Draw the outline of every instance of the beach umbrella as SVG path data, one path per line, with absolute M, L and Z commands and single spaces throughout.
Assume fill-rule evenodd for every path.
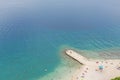
M 101 71 L 103 69 L 103 65 L 100 65 L 99 68 Z

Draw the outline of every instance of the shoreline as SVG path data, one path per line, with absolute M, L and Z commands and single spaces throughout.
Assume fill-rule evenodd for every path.
M 68 50 L 67 49 L 66 54 L 72 58 L 73 58 L 78 61 L 78 62 L 84 64 L 81 66 L 83 67 L 79 69 L 75 72 L 77 73 L 74 73 L 74 78 L 71 78 L 71 80 L 84 80 L 82 79 L 87 80 L 100 80 L 98 79 L 105 80 L 109 80 L 115 77 L 116 77 L 120 76 L 120 70 L 117 69 L 117 67 L 120 67 L 120 59 L 115 59 L 113 60 L 111 59 L 104 60 L 100 59 L 102 60 L 97 59 L 99 60 L 95 59 L 97 60 L 91 59 L 87 59 L 87 60 L 86 62 L 86 58 L 85 58 L 76 52 L 72 50 Z M 104 67 L 103 71 L 101 71 L 103 72 L 99 71 L 98 67 L 99 65 L 103 65 Z M 113 73 L 115 74 L 112 74 Z M 97 77 L 94 77 L 95 76 Z
M 61 54 L 59 54 L 61 57 L 61 61 L 59 65 L 54 69 L 55 70 L 42 77 L 37 79 L 38 80 L 87 80 L 85 79 L 90 80 L 99 80 L 97 79 L 93 79 L 89 78 L 90 77 L 87 75 L 90 74 L 90 76 L 93 76 L 95 74 L 96 76 L 96 71 L 95 71 L 98 67 L 99 64 L 96 65 L 96 63 L 98 60 L 100 64 L 103 63 L 104 63 L 105 67 L 106 65 L 106 59 L 109 63 L 109 65 L 106 66 L 111 66 L 111 64 L 110 64 L 112 60 L 116 61 L 115 62 L 114 66 L 115 65 L 117 65 L 117 64 L 119 61 L 119 59 L 109 59 L 95 58 L 85 57 L 87 56 L 84 57 L 91 61 L 92 59 L 93 61 L 93 63 L 92 64 L 96 66 L 94 66 L 90 65 L 90 63 L 86 65 L 82 65 L 77 61 L 73 58 L 67 55 L 66 52 L 67 50 L 71 50 L 75 52 L 75 50 L 77 54 L 80 55 L 82 54 L 83 58 L 85 54 L 86 55 L 86 53 L 85 53 L 86 51 L 84 53 L 84 50 L 79 50 L 72 48 L 65 47 L 63 48 L 58 52 Z M 111 79 L 108 79 L 108 77 L 110 78 L 118 77 L 115 75 L 111 75 L 109 76 L 105 74 L 107 74 L 107 72 L 105 72 L 104 75 L 105 75 L 104 77 L 105 78 L 105 79 L 101 78 L 104 76 L 98 76 L 99 78 L 100 79 L 105 80 L 109 80 Z M 91 71 L 89 72 L 87 70 L 87 73 L 85 72 L 86 70 L 87 65 L 88 67 L 90 66 L 93 68 L 89 69 Z M 106 68 L 105 70 L 111 69 L 115 68 L 116 70 L 116 66 L 115 66 L 112 68 Z M 83 75 L 83 71 L 84 72 L 84 78 L 83 77 L 82 79 Z M 110 73 L 113 73 L 109 71 L 108 75 Z M 101 73 L 99 72 L 98 72 L 97 75 Z M 89 53 L 87 50 L 87 55 Z M 108 76 L 107 78 L 107 79 L 105 77 L 105 76 Z M 115 71 L 113 70 L 112 70 L 113 72 Z M 120 76 L 120 75 L 119 73 L 118 75 Z M 85 78 L 86 77 L 88 77 L 88 78 Z M 118 72 L 120 73 L 120 71 Z M 91 51 L 90 52 L 91 54 Z
M 70 62 L 66 62 L 69 60 L 66 61 L 62 60 L 60 64 L 61 65 L 58 65 L 56 69 L 52 72 L 42 77 L 37 79 L 38 80 L 71 80 L 71 78 L 75 72 L 79 69 L 80 69 L 81 65 L 80 66 L 77 62 L 77 65 L 75 61 L 75 64 L 74 61 Z

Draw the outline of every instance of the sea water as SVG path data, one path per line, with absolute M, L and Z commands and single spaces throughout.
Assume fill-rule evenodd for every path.
M 99 1 L 91 0 L 83 0 L 85 1 L 79 0 L 40 0 L 42 1 L 37 0 L 33 0 L 27 1 L 29 0 L 22 1 L 18 0 L 18 1 L 13 0 L 11 1 L 0 1 L 0 36 L 0 80 L 36 80 L 54 71 L 60 63 L 61 62 L 60 51 L 62 46 L 69 46 L 68 48 L 72 47 L 80 50 L 95 51 L 99 51 L 103 50 L 107 55 L 107 51 L 109 51 L 117 48 L 119 52 L 120 42 L 120 9 L 119 1 L 108 0 L 104 1 L 104 0 Z M 98 56 L 97 53 L 93 54 L 88 53 L 85 55 L 91 55 L 91 57 Z M 120 55 L 119 53 L 115 53 L 115 54 L 119 59 L 120 57 L 118 55 Z M 111 53 L 111 55 L 114 55 L 114 53 Z

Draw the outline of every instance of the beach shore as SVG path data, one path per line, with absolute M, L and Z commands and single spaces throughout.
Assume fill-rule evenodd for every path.
M 114 60 L 116 59 L 112 60 L 111 59 L 109 60 L 98 60 L 88 59 L 84 57 L 78 53 L 72 50 L 68 50 L 67 49 L 66 54 L 75 60 L 76 60 L 80 63 L 82 63 L 82 67 L 75 71 L 77 72 L 73 73 L 73 75 L 70 80 L 110 80 L 115 77 L 120 76 L 120 60 L 118 59 Z M 103 66 L 103 70 L 100 70 L 99 67 L 100 66 L 102 65 Z
M 73 51 L 75 50 L 66 50 L 65 53 L 66 54 L 62 56 L 67 56 L 65 57 L 66 59 L 67 60 L 62 60 L 60 65 L 58 65 L 58 67 L 52 72 L 46 75 L 41 78 L 37 79 L 38 80 L 111 80 L 111 79 L 116 77 L 119 76 L 120 76 L 120 60 L 118 59 L 95 59 L 87 58 L 79 54 L 81 53 L 77 52 Z M 99 70 L 99 66 L 101 65 L 103 66 L 103 70 Z M 68 57 L 70 58 L 67 59 L 67 57 Z
M 73 63 L 69 63 L 71 64 L 64 62 L 66 61 L 61 61 L 60 65 L 58 65 L 58 66 L 55 70 L 48 74 L 36 80 L 71 80 L 72 76 L 73 78 L 74 73 L 76 73 L 76 71 L 80 69 L 81 65 L 80 65 Z

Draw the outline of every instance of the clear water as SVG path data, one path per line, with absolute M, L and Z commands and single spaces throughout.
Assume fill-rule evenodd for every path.
M 60 64 L 60 58 L 59 53 L 60 47 L 65 45 L 68 46 L 83 50 L 100 50 L 108 48 L 120 47 L 120 7 L 119 3 L 120 1 L 106 0 L 97 1 L 93 0 L 89 1 L 90 0 L 75 0 L 77 1 L 71 0 L 40 0 L 42 1 L 36 0 L 31 0 L 19 1 L 21 0 L 16 1 L 14 0 L 10 1 L 4 0 L 6 1 L 0 1 L 0 56 L 0 80 L 35 80 L 40 77 L 47 74 L 55 69 L 58 64 Z M 48 69 L 47 73 L 43 70 Z

